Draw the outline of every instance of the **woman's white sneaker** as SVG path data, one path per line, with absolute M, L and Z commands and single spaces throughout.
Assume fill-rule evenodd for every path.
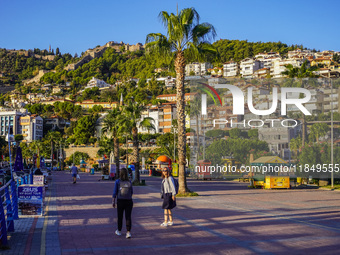
M 168 225 L 168 223 L 166 222 L 164 222 L 159 226 L 163 227 L 167 227 Z
M 129 232 L 126 233 L 126 238 L 129 239 L 127 238 L 131 238 L 131 233 Z
M 117 230 L 116 229 L 115 233 L 117 236 L 121 236 L 121 231 Z
M 172 226 L 174 224 L 173 221 L 168 221 L 167 225 L 170 226 Z

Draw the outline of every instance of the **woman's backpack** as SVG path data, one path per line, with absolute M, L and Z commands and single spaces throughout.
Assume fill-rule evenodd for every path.
M 121 181 L 120 179 L 118 189 L 118 199 L 132 199 L 132 185 L 130 181 Z

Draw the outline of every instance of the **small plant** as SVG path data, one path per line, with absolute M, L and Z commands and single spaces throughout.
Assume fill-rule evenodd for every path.
M 199 196 L 198 193 L 194 192 L 187 192 L 183 194 L 177 194 L 176 197 L 188 197 Z

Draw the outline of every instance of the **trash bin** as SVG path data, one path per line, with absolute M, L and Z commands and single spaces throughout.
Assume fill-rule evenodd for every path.
M 94 168 L 91 168 L 91 170 L 90 174 L 93 175 L 94 175 L 94 170 L 95 172 Z

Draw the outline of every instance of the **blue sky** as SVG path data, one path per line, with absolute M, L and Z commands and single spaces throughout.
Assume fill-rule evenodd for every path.
M 158 19 L 158 15 L 160 11 L 176 12 L 176 2 L 180 9 L 194 6 L 200 15 L 202 22 L 209 22 L 215 26 L 217 33 L 216 39 L 235 39 L 253 41 L 279 41 L 289 44 L 302 44 L 306 47 L 313 49 L 340 51 L 340 36 L 337 28 L 338 24 L 338 12 L 340 5 L 340 1 L 334 0 L 307 0 L 284 1 L 274 0 L 216 0 L 212 1 L 190 0 L 175 1 L 171 0 L 131 0 L 127 1 L 107 0 L 57 0 L 53 1 L 45 0 L 0 0 L 0 48 L 17 49 L 31 49 L 35 48 L 48 49 L 49 45 L 53 48 L 59 47 L 62 53 L 78 53 L 110 41 L 121 41 L 132 44 L 139 42 L 144 43 L 146 35 L 151 32 L 165 32 Z

